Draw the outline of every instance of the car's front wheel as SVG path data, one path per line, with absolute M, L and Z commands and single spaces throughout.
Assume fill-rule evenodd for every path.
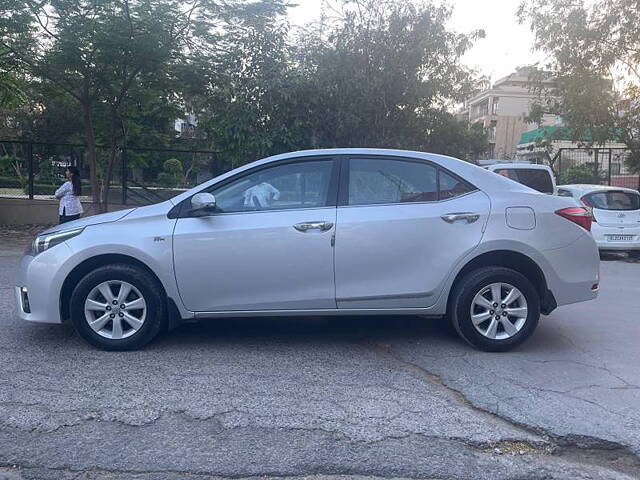
M 125 264 L 104 265 L 87 274 L 76 286 L 70 300 L 71 319 L 77 331 L 86 341 L 99 348 L 107 350 L 129 350 L 139 348 L 151 341 L 163 328 L 165 320 L 165 303 L 161 294 L 162 288 L 151 274 L 140 268 Z
M 484 267 L 466 274 L 458 283 L 453 291 L 450 309 L 451 321 L 461 337 L 475 347 L 487 351 L 504 351 L 509 350 L 525 341 L 534 331 L 538 323 L 540 315 L 540 300 L 538 292 L 531 282 L 521 274 L 511 269 L 502 267 Z

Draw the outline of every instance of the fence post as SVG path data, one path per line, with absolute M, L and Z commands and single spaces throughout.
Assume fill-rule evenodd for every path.
M 121 167 L 122 196 L 122 204 L 126 206 L 127 200 L 127 151 L 125 146 L 121 153 L 122 160 Z
M 560 148 L 557 154 L 558 160 L 557 158 L 558 163 L 557 170 L 557 175 L 559 181 L 559 178 L 562 173 L 562 156 L 563 148 Z
M 28 196 L 31 201 L 34 197 L 34 176 L 33 153 L 33 143 L 29 142 L 27 145 L 28 172 Z
M 609 156 L 608 175 L 608 183 L 609 187 L 611 185 L 612 167 L 612 150 L 613 149 L 609 148 Z

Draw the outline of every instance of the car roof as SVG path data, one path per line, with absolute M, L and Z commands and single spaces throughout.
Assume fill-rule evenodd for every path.
M 590 193 L 600 191 L 624 191 L 630 193 L 638 193 L 638 191 L 634 189 L 625 187 L 610 186 L 606 185 L 590 184 L 570 184 L 566 185 L 559 185 L 557 189 L 564 189 L 574 191 L 579 191 L 585 193 Z

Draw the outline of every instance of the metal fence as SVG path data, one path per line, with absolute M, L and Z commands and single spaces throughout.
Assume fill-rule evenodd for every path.
M 627 161 L 631 152 L 623 148 L 560 148 L 552 161 L 552 167 L 557 176 L 558 184 L 564 184 L 583 183 L 607 185 L 637 189 L 640 187 L 640 179 L 638 174 L 631 171 Z
M 145 205 L 165 200 L 185 190 L 234 167 L 223 162 L 215 151 L 171 148 L 144 148 L 140 147 L 114 148 L 97 146 L 97 161 L 101 179 L 106 178 L 107 169 L 111 168 L 110 181 L 108 187 L 103 179 L 99 186 L 102 202 L 109 204 Z M 92 195 L 89 179 L 89 167 L 86 157 L 86 147 L 80 144 L 60 143 L 47 143 L 17 140 L 0 140 L 0 197 L 39 199 L 52 199 L 55 191 L 65 180 L 64 171 L 68 165 L 79 167 L 82 180 L 82 200 L 91 201 Z

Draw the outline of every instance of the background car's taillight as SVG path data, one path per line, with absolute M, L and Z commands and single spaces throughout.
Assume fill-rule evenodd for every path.
M 587 208 L 583 207 L 568 207 L 556 211 L 555 213 L 560 216 L 580 226 L 590 232 L 592 221 L 592 217 L 591 213 Z
M 593 222 L 597 223 L 593 210 L 593 205 L 589 199 L 587 195 L 580 197 L 580 201 L 589 212 L 591 216 Z

